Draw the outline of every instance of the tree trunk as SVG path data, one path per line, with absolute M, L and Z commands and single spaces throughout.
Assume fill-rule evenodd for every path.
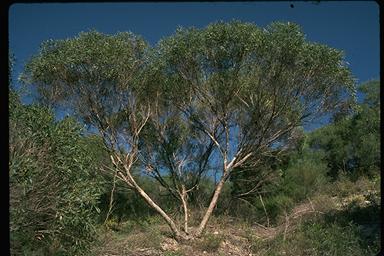
M 221 178 L 218 184 L 215 189 L 214 194 L 209 205 L 205 214 L 199 226 L 196 230 L 194 235 L 197 237 L 201 236 L 214 209 L 217 204 L 218 199 L 220 194 L 221 194 L 222 189 L 228 175 L 224 174 Z
M 116 175 L 114 175 L 113 182 L 113 186 L 111 192 L 110 198 L 108 211 L 105 219 L 104 224 L 106 224 L 110 215 L 112 211 L 113 206 L 113 202 L 114 198 L 113 198 L 116 185 Z
M 181 198 L 183 207 L 184 215 L 184 230 L 187 235 L 188 233 L 188 215 L 187 198 L 187 193 L 184 185 L 182 185 L 182 187 Z
M 141 187 L 137 184 L 129 172 L 128 177 L 133 187 L 149 206 L 156 210 L 163 218 L 169 226 L 171 229 L 174 235 L 176 240 L 187 240 L 190 238 L 187 235 L 182 233 L 177 227 L 174 221 L 166 214 L 162 208 L 157 205 Z

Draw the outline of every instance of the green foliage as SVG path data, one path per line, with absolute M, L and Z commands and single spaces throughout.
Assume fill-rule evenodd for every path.
M 380 249 L 380 226 L 379 222 L 380 209 L 380 205 L 378 200 L 373 196 L 368 205 L 355 204 L 353 201 L 340 211 L 332 211 L 324 216 L 324 218 L 314 223 L 308 223 L 301 228 L 304 236 L 295 238 L 302 241 L 299 242 L 305 244 L 309 239 L 309 244 L 318 252 L 314 255 L 337 255 L 346 252 L 351 255 L 376 255 Z M 369 194 L 366 198 L 370 198 Z
M 116 187 L 113 198 L 113 206 L 109 218 L 111 222 L 106 224 L 116 229 L 121 229 L 120 224 L 127 221 L 141 222 L 144 226 L 149 220 L 154 220 L 157 218 L 156 211 L 149 207 L 145 201 L 134 191 L 126 187 L 126 184 L 119 180 L 117 180 Z M 175 210 L 179 205 L 169 193 L 169 192 L 151 178 L 145 176 L 141 176 L 136 178 L 141 186 L 151 197 L 154 201 L 161 205 L 164 210 L 169 211 Z M 101 195 L 98 206 L 101 212 L 99 221 L 100 223 L 104 222 L 109 207 L 112 184 L 109 182 L 104 185 L 104 193 Z M 106 178 L 110 180 L 110 177 Z
M 379 235 L 377 221 L 380 206 L 378 194 L 371 192 L 378 189 L 378 171 L 380 167 L 380 111 L 379 94 L 380 82 L 374 80 L 358 87 L 365 96 L 363 102 L 350 114 L 355 98 L 354 81 L 344 61 L 343 52 L 323 45 L 307 41 L 300 27 L 296 24 L 276 22 L 262 29 L 253 24 L 234 21 L 228 23 L 218 22 L 201 29 L 178 29 L 175 34 L 160 41 L 156 47 L 150 48 L 142 38 L 131 33 L 107 35 L 94 31 L 83 33 L 72 39 L 46 41 L 26 66 L 22 79 L 29 84 L 36 85 L 43 104 L 54 107 L 60 104 L 70 108 L 81 122 L 97 129 L 102 136 L 83 135 L 81 125 L 72 117 L 57 122 L 49 109 L 38 105 L 23 106 L 14 91 L 9 91 L 10 131 L 11 249 L 15 255 L 79 255 L 84 253 L 94 238 L 96 221 L 103 222 L 109 209 L 112 177 L 99 177 L 95 171 L 102 165 L 111 167 L 109 152 L 125 154 L 130 148 L 139 152 L 132 172 L 138 184 L 166 211 L 178 217 L 182 214 L 177 194 L 183 186 L 191 190 L 187 197 L 191 212 L 205 208 L 211 198 L 215 183 L 207 172 L 221 170 L 234 158 L 229 182 L 224 185 L 215 213 L 233 215 L 251 221 L 274 224 L 296 204 L 322 190 L 329 196 L 316 197 L 315 204 L 331 204 L 330 196 L 349 196 L 369 190 L 364 196 L 369 206 L 361 207 L 355 201 L 342 211 L 336 211 L 315 223 L 306 222 L 285 238 L 265 242 L 250 238 L 253 252 L 267 252 L 271 255 L 361 255 L 377 251 Z M 135 230 L 148 232 L 126 240 L 130 247 L 160 247 L 161 233 L 157 226 L 162 221 L 149 206 L 121 180 L 117 180 L 112 209 L 106 226 L 123 236 Z M 335 111 L 334 123 L 305 136 L 300 127 L 307 119 Z M 200 249 L 216 253 L 224 237 L 207 234 L 200 241 Z M 327 174 L 339 180 L 328 184 Z M 143 120 L 147 121 L 140 134 L 138 128 Z M 195 225 L 196 218 L 191 217 L 189 223 Z M 365 176 L 376 180 L 374 185 Z M 10 58 L 10 70 L 14 61 Z
M 95 218 L 98 211 L 96 207 L 101 190 L 101 181 L 97 176 L 97 172 L 100 162 L 89 152 L 93 150 L 89 145 L 90 141 L 85 137 L 81 136 L 81 126 L 71 118 L 67 118 L 59 122 L 54 121 L 53 113 L 46 108 L 35 105 L 22 106 L 16 92 L 10 91 L 9 109 L 10 113 L 10 160 L 9 165 L 11 204 L 10 208 L 11 248 L 13 253 L 34 253 L 48 255 L 68 255 L 81 254 L 89 245 L 93 238 Z M 34 252 L 38 247 L 40 251 Z
M 334 219 L 320 218 L 308 220 L 301 224 L 293 231 L 286 234 L 286 239 L 282 234 L 273 239 L 267 240 L 262 240 L 253 236 L 249 236 L 250 249 L 255 253 L 259 253 L 263 255 L 326 255 L 345 255 L 345 254 L 358 256 L 359 255 L 375 255 L 380 250 L 379 225 L 375 226 L 376 230 L 374 232 L 368 231 L 372 236 L 367 235 L 362 226 L 351 221 L 343 223 Z M 343 211 L 341 215 L 346 214 Z
M 351 117 L 347 117 L 307 135 L 307 138 L 302 140 L 284 156 L 280 157 L 280 163 L 273 158 L 269 162 L 267 157 L 254 173 L 250 172 L 243 172 L 238 175 L 234 175 L 230 178 L 234 184 L 232 194 L 235 196 L 250 190 L 259 184 L 259 188 L 240 200 L 235 200 L 232 211 L 245 218 L 266 223 L 266 214 L 272 223 L 287 210 L 288 212 L 294 204 L 306 199 L 316 193 L 329 191 L 332 196 L 339 196 L 343 197 L 366 191 L 374 191 L 372 183 L 366 178 L 362 177 L 357 179 L 362 173 L 369 174 L 370 178 L 377 177 L 377 171 L 380 161 L 379 154 L 378 109 L 379 103 L 377 95 L 378 91 L 378 83 L 374 82 L 360 87 L 361 90 L 367 93 L 358 113 Z M 355 165 L 340 172 L 335 171 L 337 166 L 341 167 L 346 157 L 350 157 L 350 163 L 355 160 Z M 329 183 L 327 174 L 338 175 L 338 181 Z M 358 125 L 364 115 L 367 119 L 368 126 L 364 128 Z M 265 176 L 273 170 L 280 170 L 281 176 Z M 262 204 L 259 193 L 261 193 L 264 204 Z M 372 142 L 367 137 L 375 138 Z M 372 110 L 377 112 L 368 114 Z M 377 127 L 372 129 L 369 127 Z
M 268 148 L 273 143 L 284 141 L 283 130 L 287 129 L 288 133 L 310 116 L 333 110 L 343 99 L 341 95 L 354 95 L 354 84 L 349 71 L 343 62 L 343 52 L 322 45 L 307 42 L 299 26 L 291 23 L 274 23 L 262 30 L 253 24 L 235 21 L 228 23 L 213 23 L 203 29 L 178 29 L 176 34 L 159 42 L 159 53 L 156 60 L 165 77 L 162 90 L 169 100 L 184 110 L 197 127 L 209 129 L 208 123 L 220 122 L 236 128 L 240 139 L 230 136 L 229 141 L 243 150 L 243 154 L 253 151 L 257 155 L 264 153 L 260 149 L 264 142 Z M 216 134 L 219 143 L 225 144 L 223 128 L 218 124 L 216 130 L 210 131 Z
M 368 248 L 364 248 L 360 246 L 361 239 L 358 237 L 359 229 L 354 225 L 340 226 L 333 223 L 328 224 L 323 222 L 319 223 L 307 223 L 301 226 L 299 230 L 294 233 L 285 241 L 281 238 L 274 241 L 272 245 L 273 250 L 269 255 L 281 255 L 283 251 L 288 255 L 346 255 L 344 254 L 353 255 L 374 255 L 374 252 Z
M 348 116 L 334 123 L 314 131 L 309 137 L 309 146 L 315 150 L 320 150 L 324 152 L 324 157 L 330 169 L 329 175 L 335 179 L 341 171 L 348 173 L 352 178 L 356 179 L 362 175 L 372 176 L 377 174 L 380 168 L 380 134 L 379 130 L 380 124 L 379 94 L 380 82 L 376 81 L 372 81 L 361 85 L 358 89 L 363 93 L 365 93 L 363 102 L 359 105 L 357 110 L 352 116 Z
M 55 73 L 62 71 L 67 73 L 58 79 L 72 81 L 66 86 L 72 86 L 76 83 L 84 82 L 89 83 L 95 83 L 94 88 L 102 81 L 124 80 L 123 71 L 128 72 L 135 68 L 136 64 L 132 62 L 132 58 L 140 58 L 147 45 L 141 38 L 130 33 L 119 33 L 114 36 L 108 36 L 96 31 L 81 32 L 75 39 L 55 40 L 50 40 L 45 42 L 41 45 L 40 54 L 35 56 L 29 63 L 26 68 L 27 74 L 33 75 L 29 78 L 45 83 L 54 82 L 59 82 Z M 126 84 L 126 81 L 121 82 Z
M 283 193 L 294 199 L 296 203 L 297 202 L 301 201 L 320 189 L 326 182 L 326 177 L 327 167 L 324 162 L 321 161 L 319 154 L 313 154 L 306 152 L 307 153 L 301 154 L 300 158 L 292 160 L 290 164 L 284 173 L 284 180 L 281 186 L 284 192 Z
M 144 79 L 142 75 L 144 71 L 143 67 L 146 61 L 145 53 L 147 48 L 146 42 L 141 38 L 131 33 L 119 33 L 113 36 L 107 35 L 94 31 L 80 33 L 77 37 L 71 39 L 46 41 L 41 46 L 40 52 L 27 63 L 22 79 L 25 83 L 36 85 L 42 103 L 55 107 L 60 105 L 68 107 L 84 122 L 92 125 L 100 129 L 106 129 L 106 127 L 119 127 L 125 122 L 122 118 L 131 115 L 133 110 L 126 107 L 132 103 L 132 95 L 128 94 L 134 90 L 138 95 L 142 89 L 138 86 Z
M 326 165 L 322 160 L 323 155 L 322 152 L 311 152 L 306 145 L 305 138 L 298 146 L 290 150 L 285 156 L 280 157 L 279 161 L 275 158 L 265 161 L 264 165 L 260 165 L 257 172 L 244 172 L 232 178 L 233 185 L 232 196 L 241 200 L 233 200 L 233 204 L 230 211 L 237 216 L 244 218 L 250 221 L 257 221 L 258 223 L 271 224 L 276 222 L 284 213 L 288 213 L 294 205 L 305 200 L 321 190 L 328 183 L 326 175 L 328 169 Z M 246 194 L 246 191 L 251 191 L 256 188 L 252 193 Z M 243 196 L 237 196 L 243 192 Z
M 360 176 L 357 180 L 353 179 L 347 173 L 341 172 L 339 175 L 337 180 L 329 183 L 324 186 L 323 192 L 324 192 L 332 196 L 346 197 L 355 195 L 359 195 L 367 193 L 374 191 L 380 191 L 380 177 L 376 176 L 372 178 L 365 176 Z

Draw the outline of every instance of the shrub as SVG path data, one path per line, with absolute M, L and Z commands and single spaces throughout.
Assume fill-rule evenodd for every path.
M 346 172 L 340 172 L 338 179 L 334 181 L 329 183 L 322 187 L 322 192 L 334 196 L 342 197 L 346 197 L 358 194 L 365 194 L 374 191 L 380 191 L 379 182 L 380 184 L 380 178 L 369 178 L 365 176 L 360 176 L 357 180 L 353 180 Z
M 79 255 L 87 249 L 95 234 L 94 223 L 98 210 L 96 206 L 101 191 L 100 187 L 101 182 L 96 173 L 99 162 L 93 157 L 90 139 L 81 135 L 81 127 L 73 119 L 67 118 L 58 122 L 54 121 L 53 113 L 46 108 L 35 105 L 23 106 L 14 92 L 10 92 L 10 136 L 9 140 L 10 146 L 9 174 L 10 178 L 10 214 L 11 248 L 12 254 L 45 255 Z
M 238 176 L 233 178 L 233 194 L 236 195 L 244 191 L 248 191 L 256 185 L 260 184 L 258 189 L 254 193 L 233 201 L 229 207 L 231 214 L 251 221 L 255 221 L 265 224 L 274 224 L 278 219 L 278 217 L 291 210 L 294 205 L 306 199 L 324 187 L 327 182 L 326 174 L 328 170 L 326 163 L 322 161 L 323 156 L 323 152 L 312 151 L 306 144 L 304 140 L 298 149 L 292 150 L 281 157 L 280 162 L 275 159 L 271 159 L 259 167 L 258 176 L 246 177 L 242 177 Z
M 283 191 L 287 194 L 296 202 L 300 201 L 311 195 L 326 183 L 326 177 L 327 167 L 325 163 L 321 161 L 321 154 L 307 150 L 301 154 L 293 158 L 288 165 L 288 166 L 284 173 L 284 180 L 282 186 Z
M 307 221 L 300 226 L 296 231 L 291 233 L 284 239 L 283 234 L 273 240 L 267 241 L 260 241 L 258 240 L 253 243 L 251 249 L 256 252 L 264 251 L 268 251 L 268 255 L 295 255 L 304 256 L 309 255 L 314 256 L 353 255 L 351 256 L 370 255 L 374 255 L 378 252 L 372 247 L 362 246 L 362 240 L 359 235 L 361 231 L 359 227 L 353 224 L 349 224 L 345 226 L 335 223 L 327 223 L 323 221 L 317 222 L 311 222 Z

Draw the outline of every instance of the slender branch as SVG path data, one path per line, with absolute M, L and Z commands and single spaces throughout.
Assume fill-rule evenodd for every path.
M 112 211 L 113 206 L 114 194 L 116 183 L 116 173 L 113 178 L 113 186 L 111 192 L 109 206 L 108 211 L 106 217 L 104 221 L 104 223 L 105 225 Z

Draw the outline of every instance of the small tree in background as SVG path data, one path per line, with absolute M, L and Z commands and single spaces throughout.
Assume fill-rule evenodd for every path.
M 338 177 L 340 171 L 344 172 L 352 177 L 356 178 L 362 175 L 377 175 L 380 168 L 380 103 L 379 99 L 380 91 L 380 81 L 370 81 L 359 86 L 358 89 L 363 95 L 364 99 L 358 106 L 355 112 L 337 120 L 333 123 L 325 127 L 319 129 L 310 134 L 309 139 L 309 145 L 314 150 L 319 150 L 323 151 L 325 155 L 324 160 L 328 163 L 329 171 L 329 175 L 334 178 Z
M 201 235 L 217 203 L 225 183 L 232 174 L 241 171 L 254 171 L 266 156 L 271 155 L 275 157 L 285 150 L 295 128 L 325 113 L 331 112 L 342 106 L 344 99 L 354 93 L 354 84 L 341 52 L 323 45 L 307 42 L 299 27 L 295 24 L 274 23 L 263 30 L 248 22 L 214 23 L 203 29 L 179 29 L 176 34 L 163 40 L 151 51 L 139 37 L 126 33 L 108 36 L 96 32 L 84 33 L 73 39 L 54 41 L 44 44 L 40 53 L 31 60 L 26 69 L 27 82 L 37 85 L 43 98 L 51 104 L 67 102 L 81 120 L 97 128 L 110 152 L 116 174 L 166 220 L 177 239 L 189 239 Z M 153 177 L 181 202 L 184 212 L 183 231 L 176 223 L 139 185 L 133 170 L 139 170 L 136 175 L 145 173 Z M 210 175 L 210 171 L 218 172 L 219 180 L 215 187 L 212 198 L 198 226 L 194 229 L 188 228 L 188 193 L 196 189 L 203 175 Z

